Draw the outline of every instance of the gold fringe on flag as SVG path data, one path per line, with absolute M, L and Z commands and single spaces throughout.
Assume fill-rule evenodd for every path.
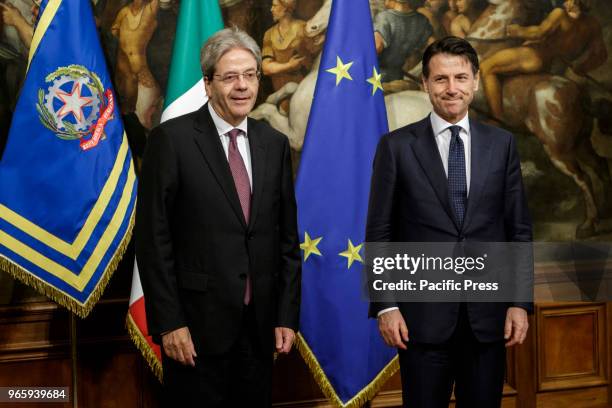
M 319 386 L 323 393 L 333 404 L 339 408 L 356 408 L 361 407 L 367 402 L 374 398 L 386 381 L 396 373 L 399 368 L 399 362 L 396 355 L 375 378 L 365 387 L 350 400 L 344 404 L 337 395 L 333 387 L 319 363 L 316 357 L 301 334 L 298 332 L 295 345 L 302 357 L 308 366 L 316 382 Z
M 7 272 L 16 279 L 29 286 L 80 317 L 83 318 L 87 317 L 104 292 L 109 281 L 114 273 L 126 250 L 130 242 L 132 235 L 135 218 L 135 203 L 130 216 L 130 221 L 125 233 L 111 260 L 107 266 L 98 284 L 85 303 L 81 303 L 45 282 L 38 278 L 27 270 L 3 257 L 0 257 L 0 270 Z
M 139 350 L 160 383 L 163 383 L 163 375 L 162 366 L 156 355 L 145 338 L 128 311 L 126 318 L 126 327 L 131 338 L 138 350 Z

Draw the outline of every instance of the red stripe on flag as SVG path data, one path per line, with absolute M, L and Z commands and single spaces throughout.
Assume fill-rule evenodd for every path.
M 151 336 L 149 335 L 146 320 L 145 302 L 144 295 L 131 304 L 129 308 L 129 313 L 139 332 L 141 337 L 147 342 L 149 348 L 154 354 L 161 367 L 161 351 L 159 345 L 154 343 Z M 143 353 L 145 352 L 141 350 Z

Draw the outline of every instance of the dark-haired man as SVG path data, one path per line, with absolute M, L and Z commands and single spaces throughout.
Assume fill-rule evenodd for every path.
M 370 197 L 366 238 L 367 242 L 453 242 L 468 241 L 481 242 L 532 241 L 531 223 L 524 194 L 519 160 L 513 136 L 506 131 L 483 124 L 467 117 L 469 106 L 478 87 L 478 59 L 476 53 L 467 41 L 456 37 L 447 37 L 429 45 L 423 56 L 423 85 L 433 105 L 433 112 L 425 119 L 385 135 L 380 141 L 375 158 Z M 404 396 L 404 407 L 447 407 L 454 384 L 458 407 L 487 408 L 500 406 L 504 374 L 505 346 L 523 343 L 528 325 L 527 313 L 532 304 L 482 303 L 371 303 L 370 315 L 378 318 L 380 332 L 387 344 L 398 348 Z

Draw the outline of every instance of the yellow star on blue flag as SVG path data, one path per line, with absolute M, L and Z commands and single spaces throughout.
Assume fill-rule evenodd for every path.
M 323 237 L 314 238 L 316 239 L 311 239 L 307 231 L 304 233 L 305 237 L 304 242 L 300 243 L 300 247 L 304 252 L 304 263 L 311 254 L 322 256 L 320 251 L 317 246 L 321 241 Z
M 363 263 L 363 259 L 359 253 L 363 245 L 363 243 L 355 247 L 349 238 L 348 241 L 348 245 L 347 249 L 339 254 L 341 256 L 347 258 L 347 270 L 352 266 L 353 262 L 357 261 Z
M 302 248 L 309 261 L 303 263 L 300 329 L 296 344 L 320 386 L 337 406 L 356 408 L 364 405 L 368 396 L 373 396 L 398 367 L 396 350 L 386 346 L 378 332 L 376 319 L 368 319 L 368 302 L 363 299 L 362 274 L 357 272 L 364 262 L 365 230 L 373 158 L 380 137 L 388 131 L 383 92 L 376 92 L 382 88 L 374 42 L 369 0 L 334 0 L 323 50 L 296 183 L 296 198 L 298 206 L 298 225 L 300 237 L 305 237 Z M 317 243 L 307 233 L 317 230 L 317 235 L 326 238 Z M 314 256 L 314 247 L 326 256 Z M 349 338 L 350 342 L 337 342 L 338 338 Z M 356 272 L 347 274 L 347 267 Z
M 336 75 L 336 86 L 338 86 L 342 79 L 345 78 L 349 80 L 353 80 L 350 74 L 349 75 L 349 70 L 353 64 L 353 61 L 346 64 L 343 63 L 338 55 L 336 58 L 336 66 L 325 71 Z
M 373 73 L 372 77 L 369 78 L 365 81 L 372 85 L 372 95 L 374 95 L 378 89 L 380 89 L 382 93 L 383 90 L 381 82 L 382 74 L 378 73 L 376 67 L 373 67 Z

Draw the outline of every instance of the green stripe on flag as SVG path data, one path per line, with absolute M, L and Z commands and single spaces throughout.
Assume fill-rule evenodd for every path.
M 200 63 L 200 49 L 203 43 L 213 34 L 224 27 L 218 0 L 181 0 L 176 32 L 174 42 L 164 109 L 192 87 L 202 78 Z

